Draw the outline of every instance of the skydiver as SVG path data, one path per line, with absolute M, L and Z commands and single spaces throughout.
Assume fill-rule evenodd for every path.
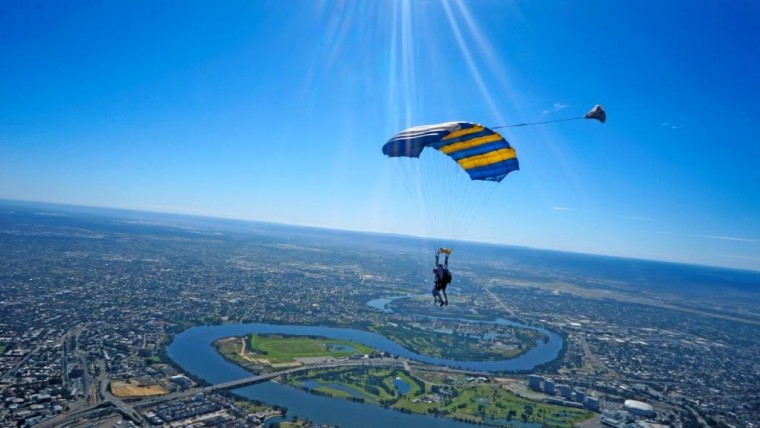
M 445 248 L 441 248 L 436 251 L 435 260 L 436 266 L 433 270 L 435 277 L 434 287 L 432 291 L 434 299 L 434 304 L 439 303 L 441 307 L 448 304 L 448 300 L 446 292 L 446 288 L 452 279 L 450 271 L 448 269 L 448 260 L 451 250 Z M 442 265 L 439 261 L 441 253 L 445 254 L 444 262 Z M 443 292 L 443 297 L 441 297 L 441 292 Z
M 435 277 L 434 287 L 432 291 L 434 299 L 434 304 L 440 304 L 441 307 L 448 304 L 448 300 L 446 290 L 448 283 L 447 279 L 450 278 L 450 274 L 447 275 L 447 269 L 443 265 L 439 263 L 433 270 Z M 443 293 L 443 297 L 441 297 L 441 292 Z
M 443 267 L 441 264 L 437 264 L 437 266 L 433 268 L 434 278 L 434 286 L 432 290 L 432 294 L 434 298 L 434 305 L 441 304 L 442 306 L 444 301 L 441 295 L 442 286 L 441 285 L 443 277 Z

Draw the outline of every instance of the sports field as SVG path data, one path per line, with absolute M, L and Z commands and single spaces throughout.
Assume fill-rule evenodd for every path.
M 265 358 L 273 364 L 288 362 L 300 358 L 323 357 L 332 357 L 336 358 L 345 357 L 357 354 L 366 354 L 371 352 L 373 348 L 351 341 L 313 337 L 270 335 L 254 335 L 249 338 L 247 353 L 256 358 Z

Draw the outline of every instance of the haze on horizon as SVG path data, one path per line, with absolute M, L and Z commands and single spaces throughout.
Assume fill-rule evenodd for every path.
M 386 140 L 405 127 L 456 120 L 473 121 L 493 126 L 577 116 L 598 102 L 610 112 L 605 125 L 582 121 L 503 130 L 519 157 L 522 170 L 508 175 L 478 211 L 460 239 L 567 251 L 760 270 L 760 205 L 757 128 L 760 59 L 753 51 L 760 41 L 760 4 L 755 2 L 701 3 L 696 7 L 650 1 L 632 4 L 597 1 L 578 3 L 425 1 L 383 1 L 181 3 L 9 2 L 0 9 L 0 198 L 200 215 L 406 235 L 425 236 L 425 220 L 380 149 Z

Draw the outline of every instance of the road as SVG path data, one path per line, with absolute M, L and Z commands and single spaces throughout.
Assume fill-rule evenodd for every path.
M 484 288 L 487 294 L 505 311 L 509 314 L 511 318 L 516 319 L 524 323 L 524 321 L 508 306 L 497 296 L 492 292 L 490 286 L 485 286 Z

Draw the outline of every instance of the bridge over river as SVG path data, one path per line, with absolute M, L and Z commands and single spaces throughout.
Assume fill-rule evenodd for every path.
M 360 359 L 348 359 L 302 366 L 265 374 L 252 376 L 209 386 L 193 388 L 188 390 L 165 395 L 160 397 L 143 400 L 131 403 L 134 408 L 144 408 L 156 406 L 162 403 L 178 400 L 192 396 L 198 393 L 208 393 L 221 390 L 234 389 L 267 381 L 281 376 L 309 370 L 349 367 L 367 366 L 372 367 L 397 367 L 406 369 L 425 370 L 433 370 L 441 372 L 459 373 L 474 376 L 486 376 L 490 374 L 482 372 L 441 367 L 435 367 L 417 363 L 413 363 L 406 359 L 400 358 L 364 358 Z

